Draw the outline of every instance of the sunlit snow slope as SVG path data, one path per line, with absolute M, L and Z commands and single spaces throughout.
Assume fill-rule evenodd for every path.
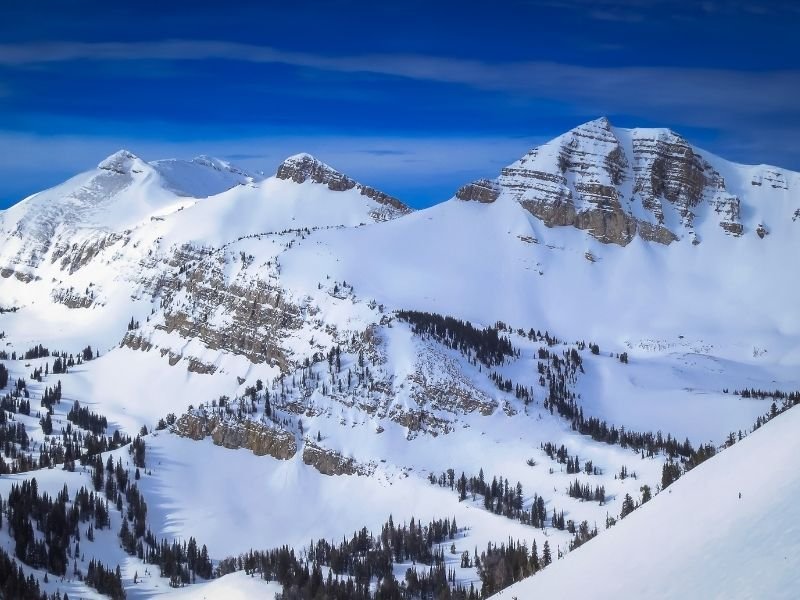
M 796 598 L 800 563 L 800 478 L 794 460 L 800 453 L 800 409 L 790 410 L 726 451 L 696 468 L 602 535 L 540 573 L 497 594 L 497 599 L 568 598 L 711 598 Z

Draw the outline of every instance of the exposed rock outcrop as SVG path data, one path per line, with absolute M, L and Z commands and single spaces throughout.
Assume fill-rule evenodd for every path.
M 306 441 L 302 454 L 303 462 L 307 465 L 311 466 L 324 475 L 370 475 L 374 470 L 374 466 L 360 464 L 351 457 L 346 457 L 339 453 L 333 450 L 324 448 L 316 443 L 310 441 Z
M 497 183 L 487 179 L 480 179 L 476 181 L 461 187 L 456 193 L 456 197 L 461 200 L 468 201 L 476 201 L 482 203 L 493 203 L 499 196 L 501 189 Z
M 647 241 L 656 242 L 664 245 L 668 245 L 679 238 L 671 231 L 662 225 L 653 224 L 645 221 L 637 221 L 637 233 L 643 240 Z
M 760 186 L 765 185 L 775 189 L 788 190 L 789 187 L 785 173 L 770 168 L 766 168 L 762 171 L 754 175 L 751 184 L 754 186 Z
M 51 264 L 60 260 L 60 268 L 67 271 L 71 274 L 88 264 L 97 255 L 106 248 L 112 246 L 119 241 L 123 239 L 123 235 L 114 233 L 104 235 L 86 240 L 79 244 L 75 243 L 69 245 L 61 243 L 55 246 L 50 258 Z
M 128 150 L 121 149 L 105 159 L 98 164 L 98 168 L 104 170 L 124 175 L 141 172 L 143 169 L 142 160 Z
M 372 215 L 380 220 L 384 220 L 412 212 L 410 208 L 399 200 L 374 188 L 359 183 L 308 154 L 298 154 L 287 159 L 277 168 L 276 178 L 293 181 L 299 183 L 310 181 L 325 185 L 332 191 L 344 191 L 355 189 L 362 195 L 390 209 L 389 214 L 383 213 Z
M 82 308 L 89 308 L 94 302 L 94 296 L 89 289 L 85 294 L 72 289 L 54 288 L 51 293 L 51 299 L 55 302 L 62 304 L 67 307 L 75 309 Z
M 232 280 L 225 277 L 226 258 L 224 252 L 212 253 L 190 246 L 184 246 L 173 255 L 170 264 L 178 272 L 170 277 L 159 278 L 155 292 L 164 298 L 164 322 L 156 327 L 169 332 L 175 332 L 185 338 L 199 338 L 208 349 L 224 350 L 247 357 L 252 362 L 274 364 L 286 372 L 290 362 L 282 345 L 287 333 L 302 326 L 303 316 L 299 307 L 293 304 L 282 290 L 263 277 L 248 277 L 244 272 Z M 227 315 L 223 321 L 215 321 L 212 317 L 219 311 Z M 186 297 L 190 299 L 188 303 L 177 300 Z
M 243 421 L 221 421 L 216 417 L 208 417 L 187 412 L 176 421 L 173 429 L 176 434 L 196 440 L 201 440 L 210 436 L 214 444 L 220 446 L 231 449 L 245 448 L 249 449 L 258 456 L 268 455 L 281 460 L 291 459 L 297 453 L 297 444 L 294 434 L 278 427 L 274 424 L 266 425 L 247 420 Z

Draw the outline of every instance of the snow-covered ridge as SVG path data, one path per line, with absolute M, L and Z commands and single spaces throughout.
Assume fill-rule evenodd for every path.
M 375 189 L 357 182 L 307 153 L 299 153 L 288 158 L 278 167 L 276 175 L 277 179 L 290 180 L 300 184 L 307 181 L 325 185 L 331 190 L 336 191 L 357 190 L 363 195 L 387 207 L 387 219 L 412 212 L 410 208 L 399 200 Z
M 264 179 L 263 173 L 250 173 L 226 161 L 217 158 L 201 155 L 188 161 L 179 159 L 165 159 L 154 161 L 150 163 L 159 173 L 165 181 L 167 186 L 178 194 L 199 198 L 203 198 L 221 193 L 238 185 L 244 185 L 253 184 Z
M 0 268 L 7 274 L 29 281 L 42 275 L 35 270 L 44 262 L 54 263 L 80 247 L 100 247 L 119 241 L 124 244 L 134 230 L 146 231 L 145 238 L 164 234 L 157 225 L 172 216 L 169 229 L 173 240 L 194 241 L 203 244 L 223 243 L 245 235 L 295 227 L 352 225 L 395 218 L 411 211 L 403 203 L 375 189 L 358 183 L 326 166 L 313 170 L 309 187 L 298 188 L 294 183 L 302 180 L 296 171 L 293 181 L 275 177 L 267 178 L 261 173 L 250 173 L 224 160 L 202 155 L 191 160 L 167 159 L 147 162 L 123 148 L 100 162 L 98 166 L 55 187 L 36 194 L 0 213 L 0 231 L 5 239 L 0 241 Z M 190 208 L 193 217 L 174 218 L 177 213 Z M 326 192 L 336 201 L 317 206 Z

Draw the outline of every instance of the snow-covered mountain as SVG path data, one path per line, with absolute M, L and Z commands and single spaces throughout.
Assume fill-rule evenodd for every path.
M 377 533 L 391 513 L 396 522 L 456 517 L 460 528 L 441 548 L 458 584 L 489 594 L 521 576 L 492 578 L 472 550 L 514 539 L 551 548 L 553 557 L 586 551 L 577 547 L 626 509 L 625 495 L 639 500 L 643 484 L 658 492 L 666 464 L 683 473 L 748 432 L 795 401 L 788 393 L 800 389 L 800 315 L 791 302 L 800 290 L 789 261 L 800 251 L 800 175 L 775 167 L 738 165 L 710 155 L 667 129 L 620 129 L 599 118 L 538 147 L 501 171 L 500 176 L 464 185 L 447 201 L 419 212 L 305 153 L 287 158 L 270 178 L 209 157 L 147 162 L 124 150 L 92 169 L 0 212 L 0 336 L 10 383 L 9 414 L 24 426 L 35 449 L 64 445 L 35 414 L 58 379 L 68 402 L 51 407 L 54 431 L 69 424 L 85 436 L 87 423 L 69 415 L 74 399 L 107 418 L 106 432 L 134 436 L 146 425 L 147 466 L 137 484 L 148 501 L 148 525 L 156 535 L 203 540 L 217 569 L 229 555 L 288 544 L 300 552 L 311 538 L 337 540 L 364 526 Z M 94 545 L 81 541 L 83 573 L 93 556 L 122 565 L 121 578 L 129 596 L 149 597 L 168 582 L 117 546 L 127 498 Z M 520 481 L 518 501 L 488 500 L 483 492 L 454 493 L 456 476 Z M 91 469 L 87 471 L 35 470 L 39 485 L 51 494 L 93 483 Z M 56 376 L 53 357 L 25 351 L 38 345 L 86 358 Z M 250 587 L 234 574 L 197 589 L 217 590 Z M 33 475 L 26 472 L 0 482 L 0 494 Z M 129 460 L 124 447 L 105 450 L 102 459 Z M 413 562 L 400 557 L 392 567 L 399 581 Z M 93 593 L 76 578 L 69 595 Z M 0 533 L 0 544 L 14 554 L 12 534 Z M 25 393 L 32 399 L 30 416 L 18 411 Z M 253 493 L 270 499 L 269 509 L 248 499 Z M 629 532 L 639 512 L 615 527 Z M 700 469 L 686 475 L 686 486 L 703 475 Z M 661 494 L 640 513 L 666 503 Z M 485 560 L 507 564 L 489 549 Z
M 511 196 L 547 226 L 572 226 L 585 231 L 602 242 L 626 245 L 637 235 L 645 240 L 668 244 L 687 236 L 696 244 L 703 239 L 697 234 L 702 221 L 707 221 L 733 236 L 743 235 L 747 231 L 765 235 L 770 218 L 783 222 L 795 215 L 786 205 L 774 211 L 772 206 L 796 197 L 800 181 L 797 174 L 766 165 L 754 166 L 735 165 L 697 148 L 669 129 L 621 129 L 612 126 L 608 119 L 602 118 L 582 125 L 540 147 L 505 168 L 497 179 L 477 181 L 460 189 L 457 194 L 460 199 L 494 203 L 500 195 Z

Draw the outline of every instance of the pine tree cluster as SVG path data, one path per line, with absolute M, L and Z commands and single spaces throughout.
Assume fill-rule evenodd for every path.
M 499 329 L 490 327 L 482 329 L 475 328 L 471 323 L 450 317 L 431 313 L 405 310 L 397 312 L 397 317 L 411 324 L 413 333 L 420 335 L 425 334 L 450 347 L 456 349 L 469 356 L 473 355 L 480 362 L 489 367 L 502 364 L 506 357 L 514 357 L 516 353 L 507 337 L 499 335 Z
M 48 595 L 41 591 L 39 581 L 30 575 L 26 578 L 22 569 L 4 550 L 0 549 L 0 598 L 19 600 L 70 600 L 66 592 L 63 596 L 59 593 Z
M 481 596 L 486 598 L 519 581 L 534 574 L 551 563 L 552 559 L 549 542 L 545 542 L 541 558 L 539 554 L 535 540 L 529 553 L 525 542 L 514 541 L 510 539 L 507 544 L 496 545 L 489 543 L 487 549 L 478 556 L 476 550 L 474 561 L 482 583 Z
M 455 538 L 459 533 L 455 520 L 436 520 L 425 526 L 413 519 L 408 525 L 396 526 L 390 516 L 377 538 L 363 528 L 336 546 L 323 540 L 313 544 L 299 557 L 287 546 L 267 551 L 253 551 L 221 561 L 217 571 L 218 577 L 239 570 L 252 574 L 256 573 L 266 580 L 279 582 L 284 588 L 280 598 L 311 600 L 317 598 L 368 600 L 390 600 L 436 598 L 446 598 L 454 600 L 478 600 L 479 596 L 473 586 L 467 589 L 455 582 L 455 571 L 446 569 L 444 562 L 444 549 L 435 547 Z M 408 569 L 403 581 L 397 581 L 393 572 L 393 563 L 414 561 L 415 565 L 425 565 L 425 570 L 415 566 Z M 327 579 L 322 574 L 322 567 L 329 568 Z

